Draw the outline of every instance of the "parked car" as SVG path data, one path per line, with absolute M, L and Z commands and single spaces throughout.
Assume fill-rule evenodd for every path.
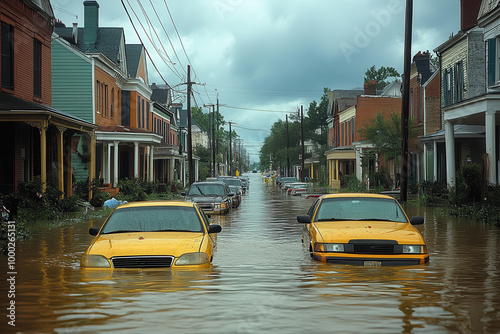
M 228 176 L 219 176 L 218 179 L 219 180 L 227 184 L 227 185 L 239 187 L 238 188 L 241 190 L 242 194 L 245 194 L 246 192 L 246 188 L 244 188 L 242 181 L 242 180 L 236 177 Z
M 147 201 L 124 204 L 116 208 L 106 220 L 100 229 L 96 227 L 90 228 L 89 234 L 95 237 L 81 259 L 81 267 L 92 268 L 160 268 L 176 267 L 209 264 L 212 260 L 216 238 L 213 234 L 221 231 L 221 226 L 216 224 L 210 224 L 207 217 L 197 204 L 180 201 Z
M 393 198 L 386 195 L 374 194 L 329 194 L 319 197 L 312 205 L 306 215 L 297 216 L 297 221 L 304 224 L 302 241 L 306 244 L 313 259 L 322 262 L 344 264 L 353 264 L 369 266 L 392 265 L 414 265 L 428 263 L 429 257 L 424 240 L 421 234 L 413 225 L 424 224 L 424 218 L 416 216 L 409 219 L 400 204 Z
M 288 194 L 294 196 L 299 196 L 303 194 L 307 193 L 307 188 L 309 185 L 308 183 L 298 182 L 296 183 L 292 183 L 290 187 L 289 189 L 288 187 Z
M 197 203 L 205 212 L 207 214 L 225 214 L 229 213 L 232 207 L 232 198 L 234 195 L 229 188 L 224 182 L 217 181 L 215 182 L 196 182 L 191 185 L 187 193 L 181 193 L 185 196 L 185 200 Z
M 232 208 L 238 208 L 241 203 L 242 199 L 242 195 L 241 188 L 240 190 L 237 186 L 229 185 L 231 192 L 235 194 L 232 198 Z
M 297 182 L 297 179 L 294 177 L 281 177 L 278 179 L 277 177 L 276 181 L 276 185 L 280 187 L 282 187 L 283 184 L 287 182 Z

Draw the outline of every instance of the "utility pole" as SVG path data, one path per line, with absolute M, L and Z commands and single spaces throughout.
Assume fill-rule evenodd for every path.
M 285 175 L 286 176 L 288 177 L 290 173 L 290 166 L 289 149 L 289 135 L 288 118 L 288 114 L 286 114 L 286 129 L 287 147 L 287 167 Z
M 304 133 L 303 114 L 303 107 L 301 104 L 301 116 L 300 114 L 301 120 L 301 153 L 302 157 L 301 162 L 301 169 L 300 178 L 301 182 L 304 182 L 305 166 L 304 160 L 305 160 L 304 138 Z
M 190 78 L 190 64 L 187 67 L 187 122 L 188 130 L 187 143 L 188 161 L 188 165 L 189 185 L 191 185 L 194 181 L 195 176 L 193 163 L 192 150 L 192 134 L 191 127 L 192 129 L 191 114 L 191 98 L 192 84 Z
M 210 167 L 211 171 L 210 174 L 213 178 L 214 177 L 216 176 L 215 169 L 215 105 L 213 104 L 205 104 L 204 107 L 208 107 L 209 109 L 209 132 L 210 136 L 209 134 L 210 159 Z M 212 114 L 210 114 L 210 108 L 213 108 Z
M 228 172 L 229 176 L 232 176 L 232 168 L 231 164 L 232 160 L 232 140 L 231 135 L 232 137 L 231 128 L 231 122 L 229 122 L 229 160 L 228 158 L 229 167 Z
M 216 133 L 218 133 L 219 129 L 219 93 L 217 93 L 217 99 L 216 106 L 217 104 L 216 123 L 217 127 L 216 128 Z M 218 157 L 219 155 L 219 138 L 216 137 L 216 153 Z M 218 163 L 217 161 L 217 171 L 216 175 L 219 175 L 220 171 L 219 161 Z
M 401 163 L 401 175 L 400 198 L 401 202 L 406 202 L 407 200 L 408 165 L 408 143 L 409 123 L 408 121 L 409 117 L 410 101 L 409 97 L 410 91 L 410 81 L 411 59 L 412 29 L 413 5 L 413 0 L 407 0 L 406 5 L 405 41 L 404 52 L 404 70 L 403 85 L 402 108 L 401 124 L 402 140 L 401 152 L 402 156 Z

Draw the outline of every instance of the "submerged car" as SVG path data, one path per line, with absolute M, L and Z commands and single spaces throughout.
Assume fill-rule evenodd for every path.
M 179 201 L 148 201 L 124 204 L 115 209 L 107 219 L 100 229 L 95 227 L 90 228 L 89 233 L 95 237 L 81 259 L 81 267 L 94 268 L 161 268 L 178 267 L 209 264 L 213 257 L 215 238 L 213 234 L 221 231 L 221 226 L 216 224 L 210 224 L 208 218 L 200 208 L 194 203 Z
M 327 263 L 350 264 L 370 266 L 391 265 L 414 265 L 428 263 L 429 257 L 424 240 L 421 234 L 413 225 L 424 224 L 424 218 L 416 216 L 409 219 L 400 204 L 393 198 L 385 195 L 371 194 L 330 194 L 319 197 L 311 206 L 306 215 L 297 216 L 297 221 L 304 224 L 302 240 L 307 246 L 313 259 Z
M 231 192 L 235 194 L 232 198 L 232 207 L 235 208 L 239 207 L 241 203 L 242 199 L 242 192 L 240 188 L 236 186 L 230 185 L 229 186 Z
M 203 209 L 206 214 L 226 214 L 230 212 L 232 207 L 232 197 L 235 195 L 230 190 L 228 185 L 220 181 L 213 182 L 194 182 L 190 187 L 187 193 L 182 194 L 185 198 L 186 201 L 195 202 Z

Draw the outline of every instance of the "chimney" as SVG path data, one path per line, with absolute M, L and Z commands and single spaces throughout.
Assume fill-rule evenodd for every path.
M 98 25 L 99 19 L 98 15 L 99 13 L 99 6 L 97 1 L 84 1 L 84 25 L 83 44 L 95 44 L 97 40 Z
M 78 39 L 78 29 L 77 25 L 78 25 L 77 23 L 73 23 L 72 35 L 73 41 L 74 44 L 77 45 Z
M 376 95 L 376 82 L 377 81 L 373 80 L 366 83 L 364 85 L 364 95 Z
M 482 0 L 460 0 L 461 27 L 461 30 L 467 30 L 477 25 L 477 19 L 479 12 L 481 6 Z

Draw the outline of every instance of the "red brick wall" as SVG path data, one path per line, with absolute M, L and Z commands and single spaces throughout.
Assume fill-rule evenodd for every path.
M 95 92 L 96 114 L 95 120 L 96 124 L 104 126 L 112 126 L 121 124 L 121 104 L 120 89 L 116 83 L 116 80 L 110 75 L 100 68 L 96 67 L 95 74 L 95 80 L 94 85 L 97 85 L 98 81 L 102 87 L 107 86 L 107 107 L 106 105 L 103 91 L 101 91 L 101 97 L 97 99 L 97 87 L 95 87 Z M 111 104 L 113 104 L 113 116 L 111 116 Z M 97 108 L 97 104 L 99 104 L 99 108 Z
M 35 11 L 25 5 L 23 1 L 7 0 L 2 0 L 0 3 L 0 21 L 10 24 L 14 27 L 14 90 L 5 89 L 0 87 L 0 90 L 14 95 L 25 100 L 38 102 L 51 106 L 51 36 L 53 29 L 52 23 Z M 33 44 L 35 38 L 41 42 L 42 50 L 42 84 L 41 99 L 35 98 L 33 94 Z
M 461 29 L 464 30 L 471 28 L 475 26 L 477 22 L 477 16 L 478 16 L 482 0 L 460 0 L 461 23 Z
M 442 129 L 441 118 L 441 103 L 440 98 L 441 78 L 438 73 L 426 87 L 425 97 L 426 109 L 427 117 L 426 118 L 427 134 L 432 134 L 438 130 Z
M 355 129 L 356 129 L 354 141 L 364 140 L 360 134 L 360 129 L 371 124 L 378 114 L 382 114 L 384 119 L 389 119 L 391 113 L 401 113 L 402 103 L 401 98 L 366 96 L 358 96 L 357 101 L 355 125 Z

